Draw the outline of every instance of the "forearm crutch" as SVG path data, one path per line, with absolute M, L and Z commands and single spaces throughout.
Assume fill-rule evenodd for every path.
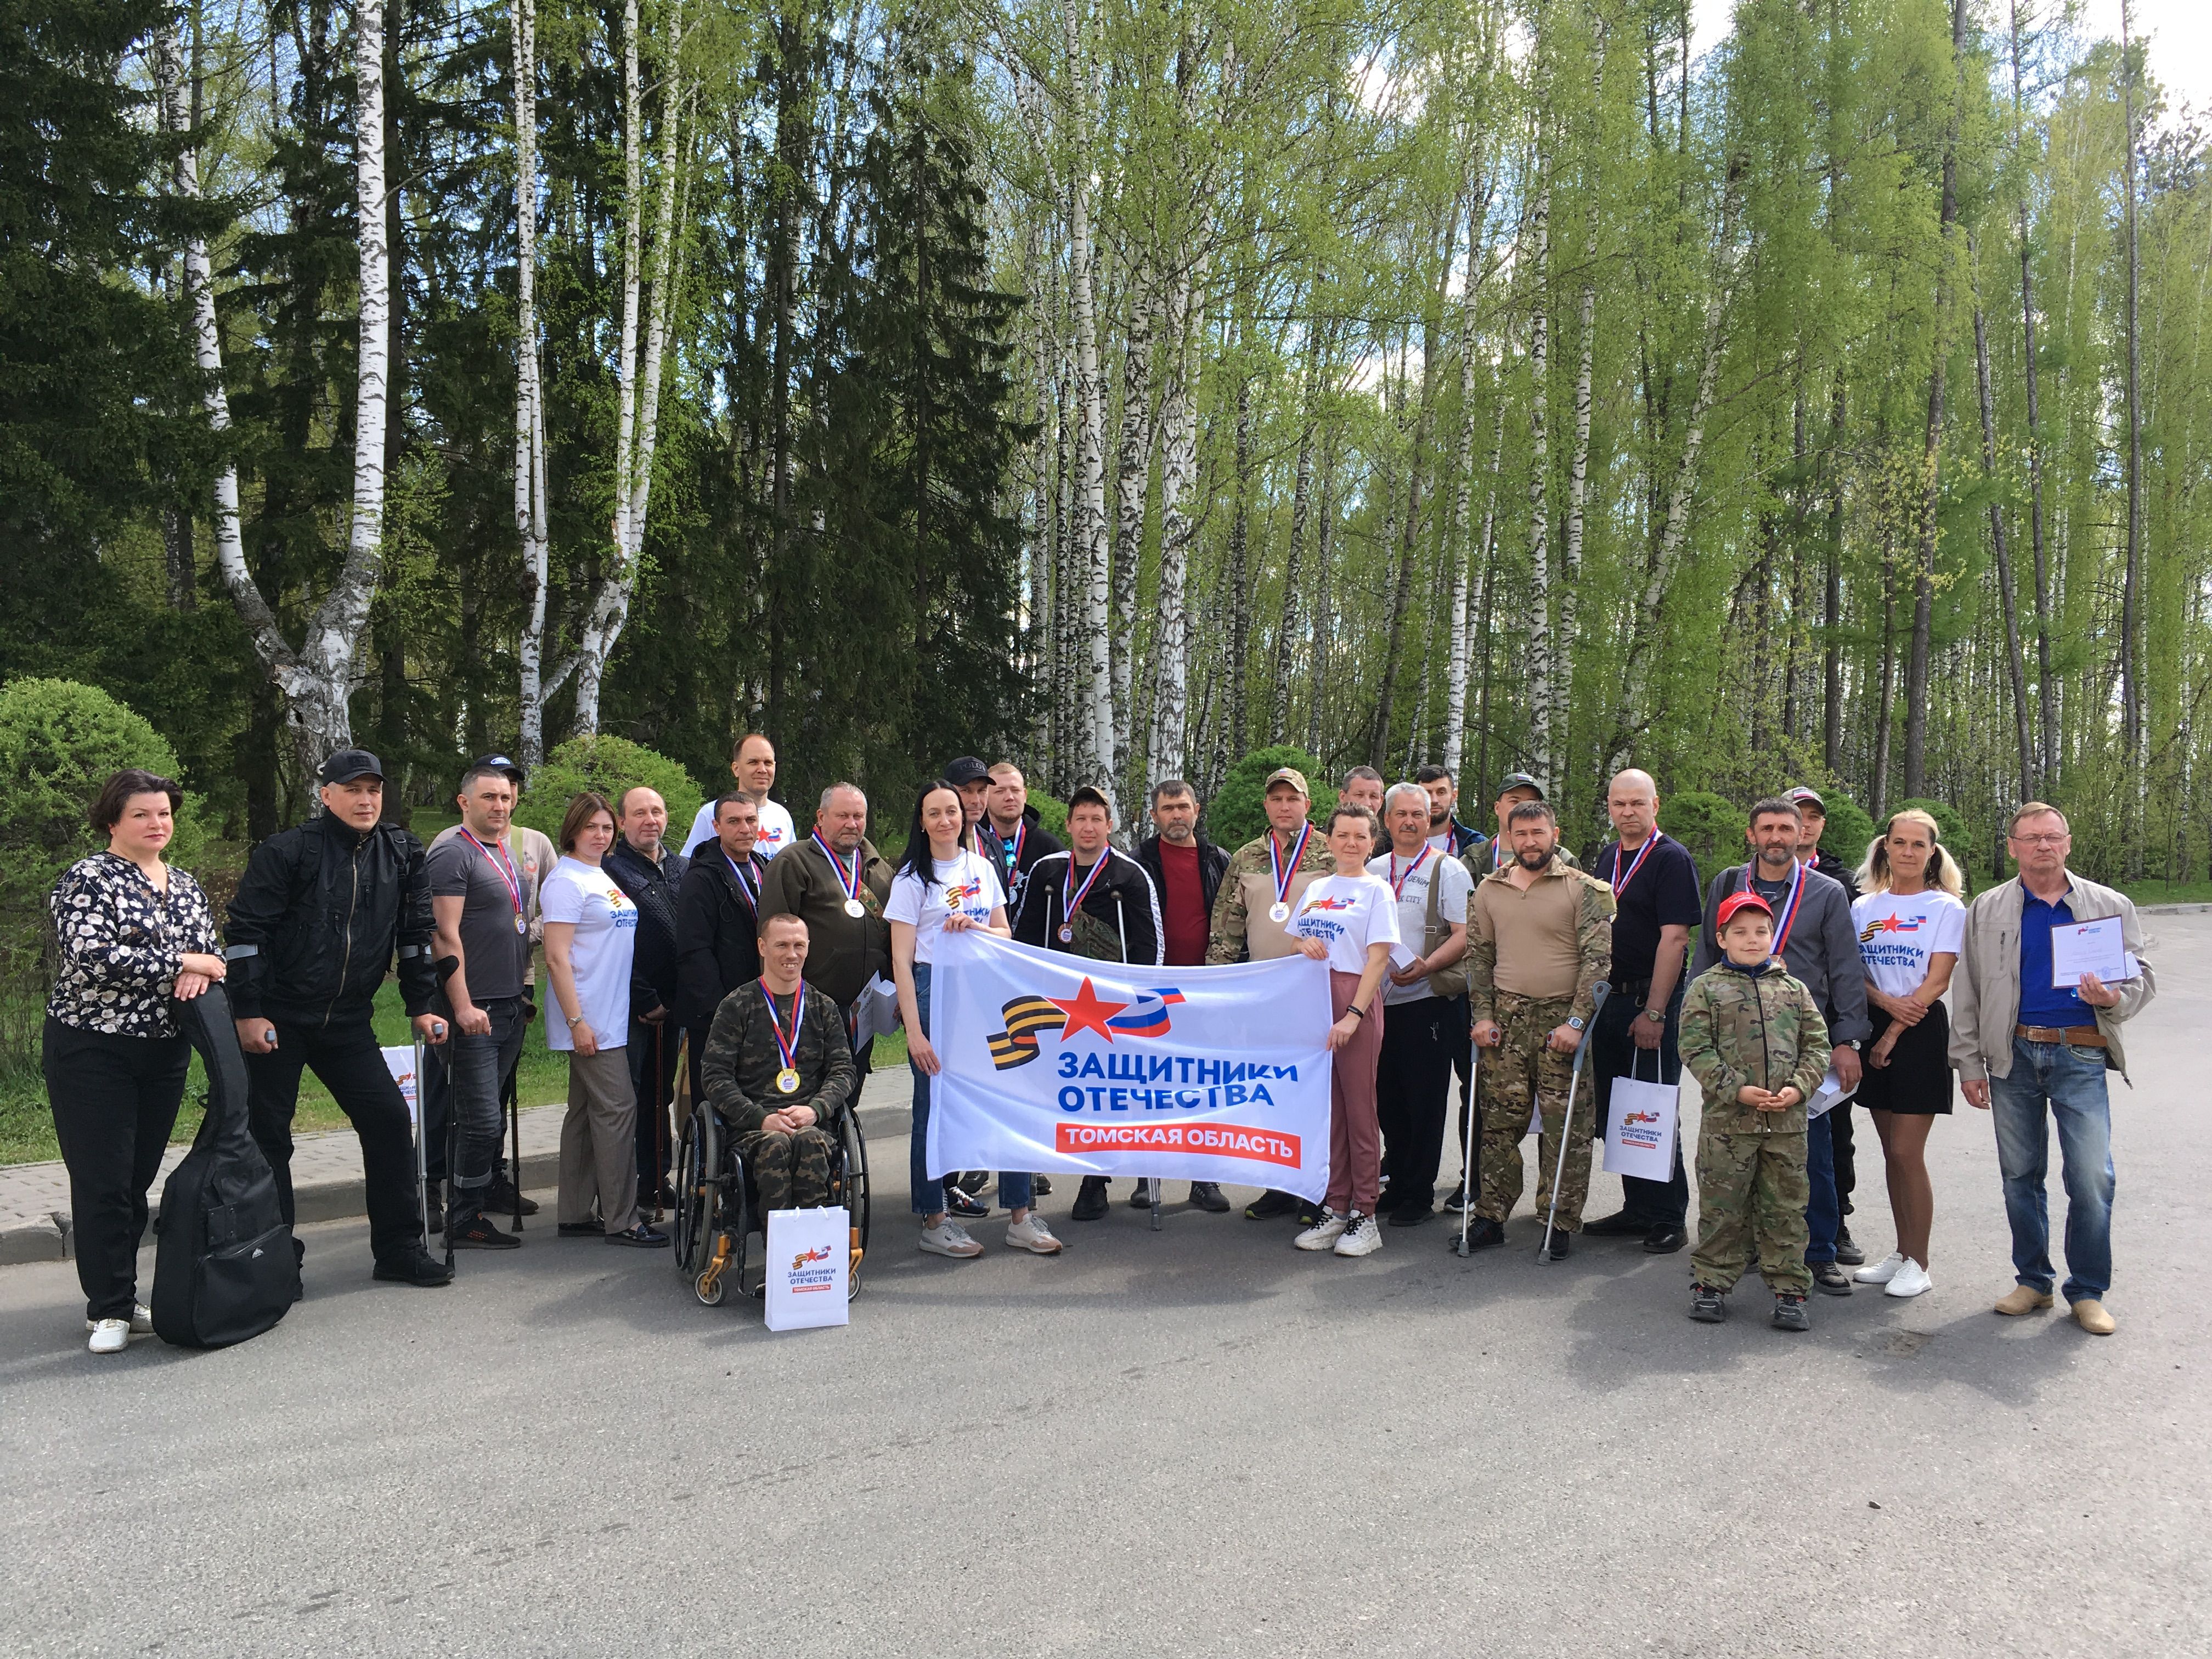
M 1463 1258 L 1470 1254 L 1468 1243 L 1469 1223 L 1475 1200 L 1476 1171 L 1475 1167 L 1476 1127 L 1480 1115 L 1479 1086 L 1479 1066 L 1480 1047 L 1470 1039 L 1468 1101 L 1464 1114 L 1464 1138 L 1460 1235 L 1455 1254 Z
M 1565 1158 L 1573 1128 L 1572 1114 L 1583 1065 L 1595 1043 L 1597 1018 L 1608 995 L 1609 986 L 1601 980 L 1594 988 L 1592 1012 L 1577 1047 L 1571 1073 L 1570 1087 L 1560 1133 L 1550 1206 L 1540 1240 L 1536 1259 L 1540 1264 L 1550 1258 L 1549 1244 L 1558 1208 Z
M 427 1090 L 424 1072 L 424 1046 L 418 1032 L 412 1043 L 415 1158 L 417 1178 L 418 1218 L 426 1248 L 428 1233 L 428 1216 L 427 1195 Z
M 517 1068 L 508 1071 L 503 1080 L 503 1100 L 511 1135 L 512 1151 L 510 1184 L 514 1194 L 513 1228 L 518 1233 L 524 1229 L 523 1194 L 520 1183 L 522 1173 L 518 1079 L 519 1063 Z

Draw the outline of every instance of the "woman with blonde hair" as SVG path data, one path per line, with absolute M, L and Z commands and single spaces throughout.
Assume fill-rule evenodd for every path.
M 1851 907 L 1865 974 L 1872 1030 L 1856 1101 L 1869 1109 L 1884 1150 L 1887 1184 L 1897 1234 L 1896 1248 L 1884 1261 L 1857 1270 L 1858 1282 L 1883 1285 L 1890 1296 L 1913 1297 L 1933 1287 L 1927 1267 L 1934 1199 L 1925 1163 L 1925 1146 L 1935 1117 L 1951 1113 L 1953 1095 L 1947 1013 L 1940 1000 L 1949 986 L 1965 934 L 1964 873 L 1940 842 L 1937 821 L 1920 808 L 1907 808 L 1893 815 L 1883 834 L 1871 844 L 1858 878 L 1863 894 Z

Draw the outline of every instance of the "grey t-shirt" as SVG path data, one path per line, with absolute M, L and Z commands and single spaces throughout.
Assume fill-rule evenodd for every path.
M 521 901 L 526 918 L 533 908 L 533 888 L 510 845 L 495 847 L 491 856 L 469 837 L 457 835 L 435 843 L 427 856 L 426 869 L 433 897 L 460 896 L 464 901 L 459 931 L 465 960 L 465 978 L 472 1003 L 522 995 L 530 950 L 527 933 L 516 931 L 517 898 L 508 879 L 510 872 L 521 881 Z

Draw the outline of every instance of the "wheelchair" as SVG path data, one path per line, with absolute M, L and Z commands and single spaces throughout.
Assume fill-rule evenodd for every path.
M 684 1125 L 678 1152 L 672 1245 L 676 1267 L 704 1306 L 720 1305 L 732 1279 L 750 1297 L 763 1298 L 766 1285 L 765 1214 L 760 1208 L 752 1176 L 734 1148 L 735 1137 L 711 1107 L 698 1100 Z M 858 1294 L 869 1232 L 869 1179 L 866 1141 L 853 1103 L 838 1114 L 836 1141 L 830 1159 L 828 1206 L 846 1207 L 849 1217 L 851 1262 L 848 1296 Z

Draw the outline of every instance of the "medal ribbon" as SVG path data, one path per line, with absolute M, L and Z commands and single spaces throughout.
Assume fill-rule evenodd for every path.
M 1402 875 L 1396 872 L 1396 855 L 1393 852 L 1389 867 L 1391 871 L 1390 884 L 1395 898 L 1402 900 L 1402 890 L 1405 884 L 1421 866 L 1434 849 L 1425 843 L 1420 851 L 1409 864 Z
M 1108 865 L 1114 854 L 1110 847 L 1103 849 L 1079 890 L 1074 885 L 1074 854 L 1069 852 L 1067 871 L 1063 890 L 1063 921 L 1071 927 L 1078 909 Z
M 732 872 L 749 905 L 758 915 L 758 890 L 757 882 L 746 874 L 744 869 L 724 850 L 722 855 Z
M 1027 825 L 1026 819 L 1018 821 L 1016 830 L 1011 842 L 994 834 L 994 839 L 999 845 L 1007 876 L 1011 878 L 1018 867 L 1019 859 L 1026 839 Z
M 1776 920 L 1773 954 L 1778 957 L 1783 953 L 1802 900 L 1805 866 L 1793 860 L 1793 871 L 1789 891 L 1784 901 L 1781 915 Z
M 1286 868 L 1280 854 L 1278 836 L 1271 831 L 1267 838 L 1272 876 L 1277 889 L 1277 902 L 1287 904 L 1288 890 L 1297 872 L 1314 827 L 1310 821 L 1304 824 Z
M 525 913 L 520 876 L 509 859 L 505 856 L 503 846 L 495 854 L 493 848 L 488 847 L 465 827 L 460 833 L 482 853 L 499 873 L 508 890 L 518 917 L 523 916 Z
M 860 848 L 854 848 L 850 874 L 838 855 L 835 854 L 816 830 L 810 832 L 810 837 L 831 865 L 842 890 L 848 900 L 858 901 L 862 883 L 862 861 Z
M 776 1042 L 784 1069 L 796 1072 L 795 1048 L 799 1033 L 806 989 L 805 983 L 802 979 L 794 997 L 790 1036 L 787 1037 L 778 1020 L 774 1000 L 764 981 L 756 981 L 769 1011 L 772 1032 Z
M 1623 892 L 1657 844 L 1665 837 L 1655 829 L 1638 850 L 1626 872 L 1620 871 L 1621 846 L 1618 842 L 1614 842 L 1613 864 L 1615 878 L 1612 884 L 1617 898 Z

